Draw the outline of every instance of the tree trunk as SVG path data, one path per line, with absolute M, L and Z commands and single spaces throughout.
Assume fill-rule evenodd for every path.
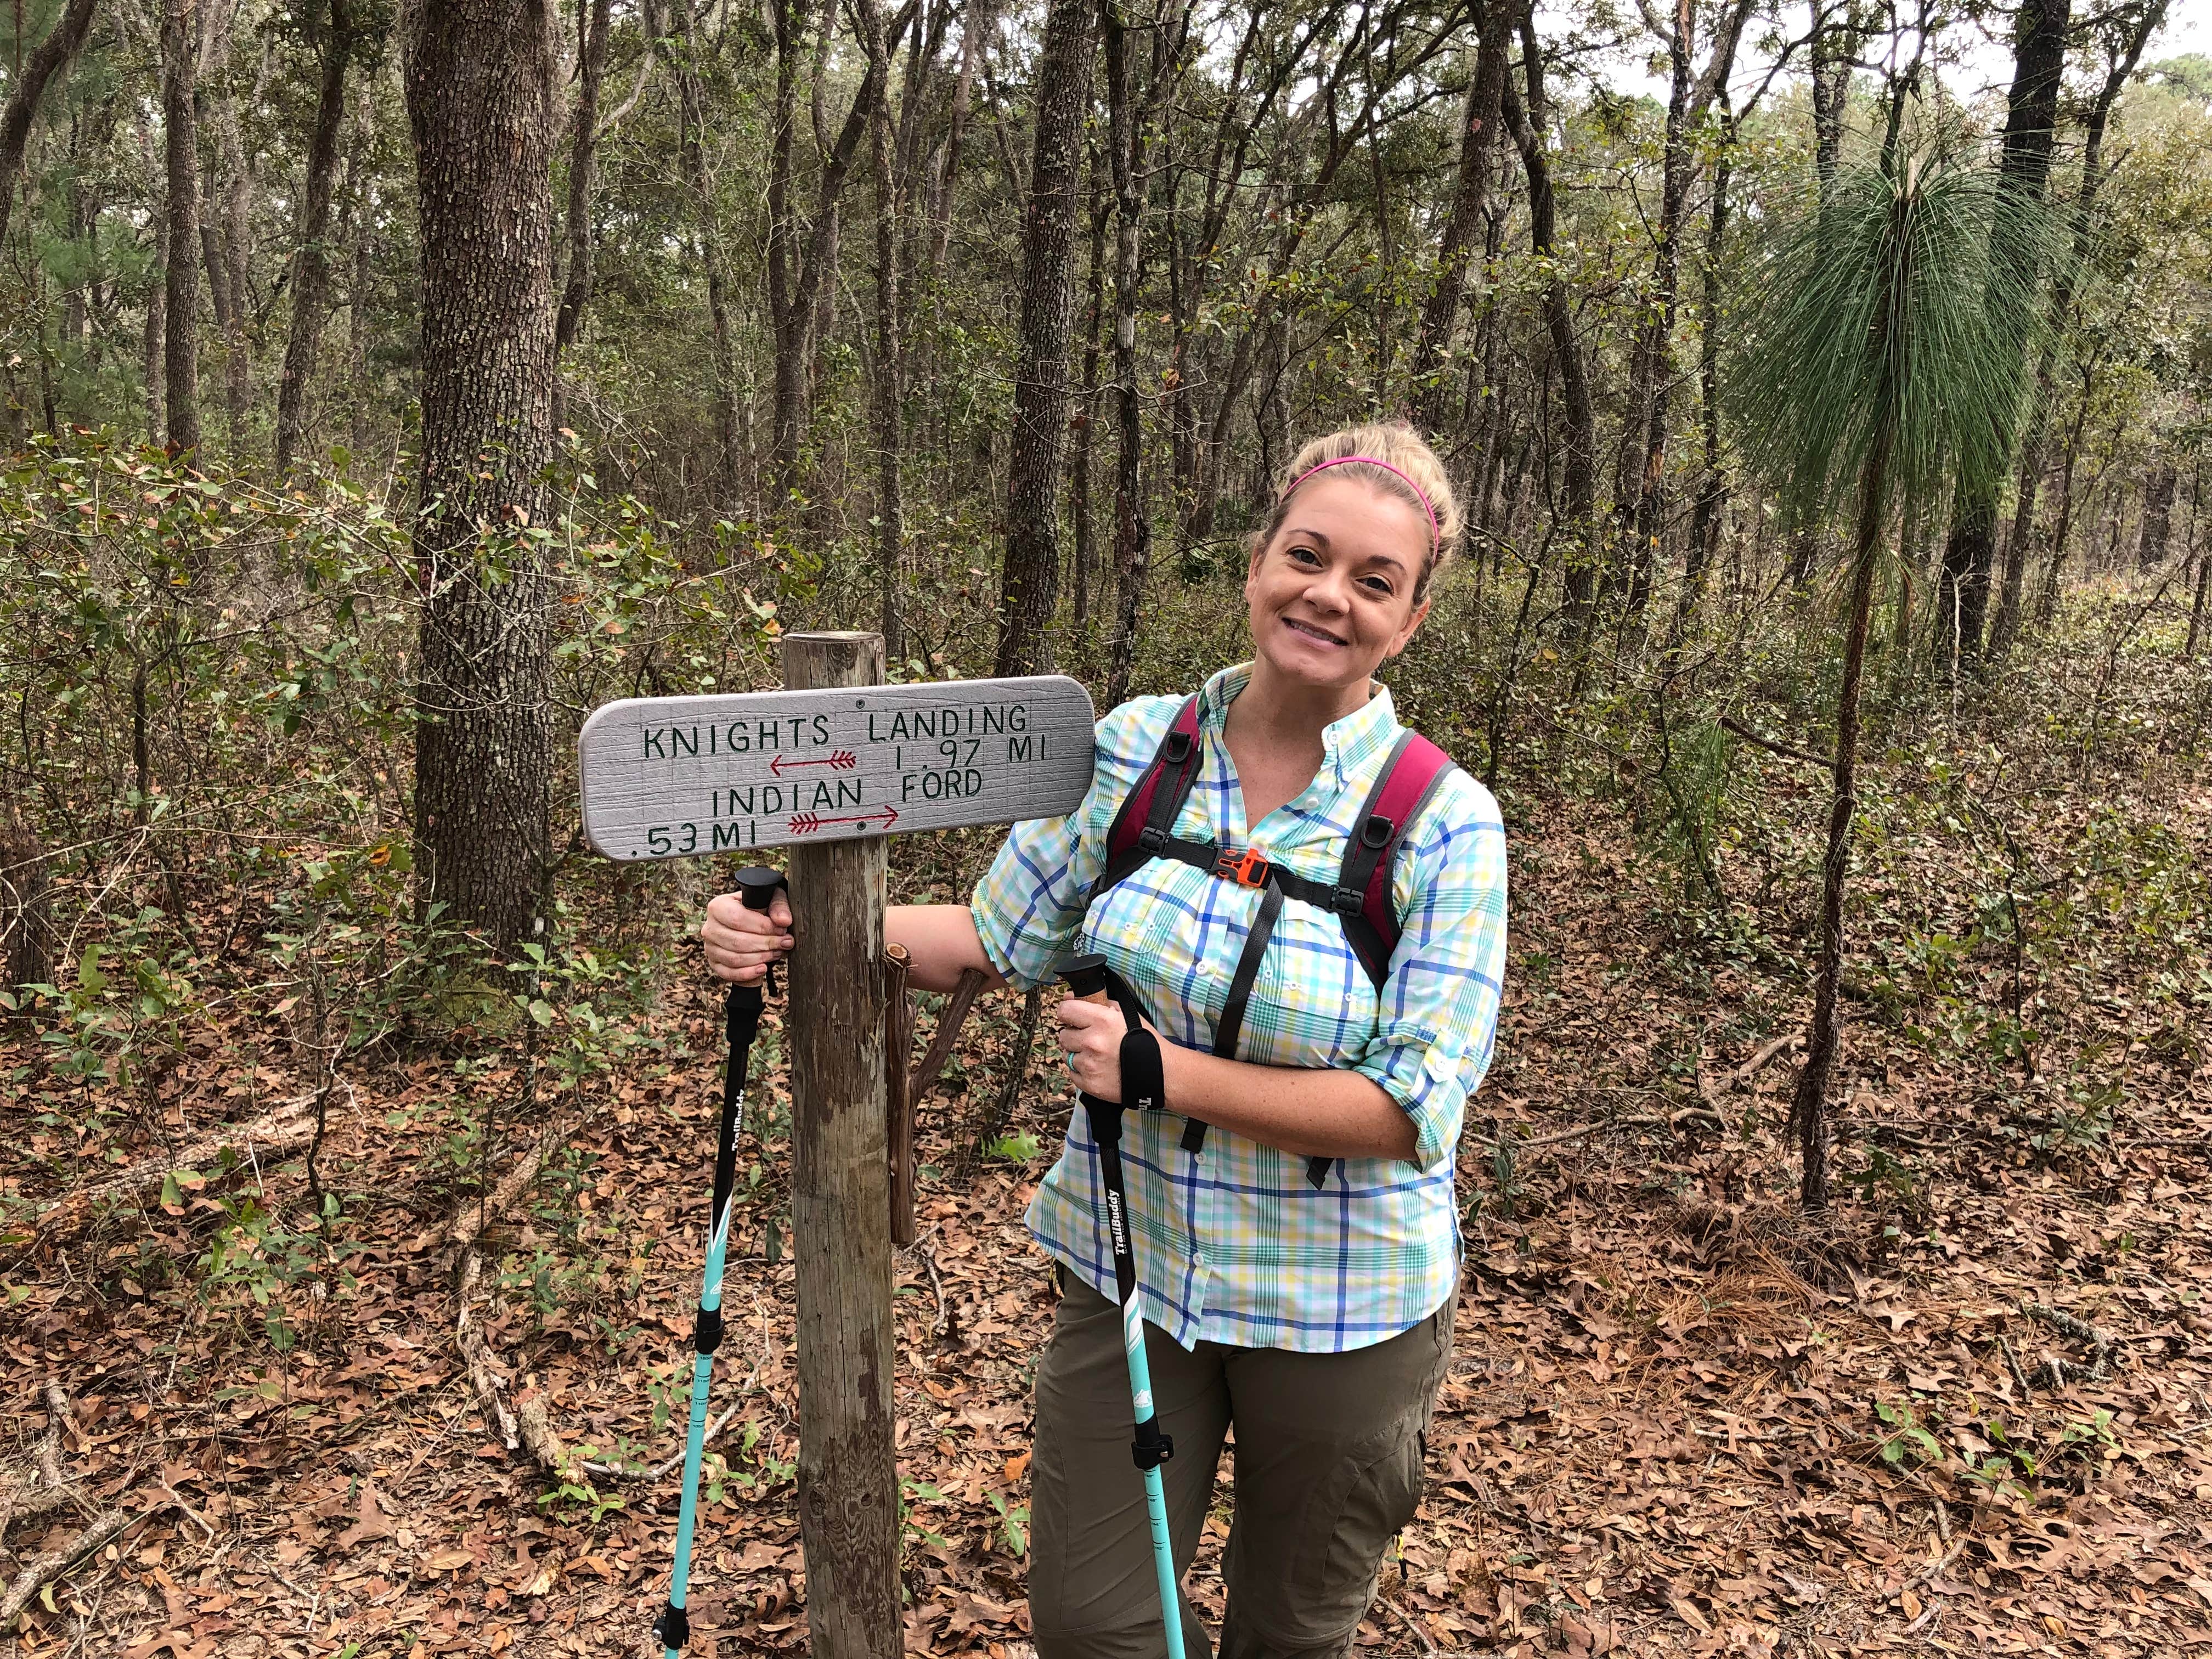
M 226 427 L 228 463 L 234 470 L 243 470 L 249 460 L 252 361 L 246 319 L 252 304 L 249 264 L 253 179 L 240 134 L 231 55 L 234 42 L 226 37 L 223 52 L 224 70 L 217 118 L 217 137 L 225 178 L 220 200 L 220 259 L 229 301 L 224 317 Z M 224 33 L 228 37 L 238 22 L 234 14 Z M 262 86 L 256 84 L 254 101 L 258 106 Z
M 553 423 L 556 431 L 567 422 L 565 388 L 559 373 L 561 361 L 575 340 L 592 289 L 593 240 L 591 220 L 599 113 L 611 27 L 611 0 L 587 0 L 582 22 L 583 38 L 577 73 L 578 90 L 572 114 L 566 224 L 567 268 L 556 321 L 555 339 L 556 374 Z M 646 26 L 647 52 L 651 52 L 651 23 Z
M 1115 309 L 1113 349 L 1117 446 L 1115 501 L 1115 561 L 1118 581 L 1115 619 L 1110 642 L 1106 698 L 1109 708 L 1126 700 L 1133 669 L 1137 617 L 1150 560 L 1151 528 L 1144 497 L 1142 459 L 1144 438 L 1136 362 L 1136 313 L 1141 284 L 1144 133 L 1134 105 L 1133 66 L 1120 0 L 1103 0 L 1109 116 L 1109 143 L 1116 206 Z
M 1111 208 L 1095 145 L 1090 155 L 1093 191 L 1090 225 L 1085 343 L 1080 406 L 1074 421 L 1076 437 L 1071 474 L 1073 580 L 1073 623 L 1079 636 L 1087 638 L 1091 618 L 1092 589 L 1097 563 L 1092 504 L 1091 465 L 1098 411 L 1104 313 L 1105 232 Z
M 2019 16 L 2015 63 L 1999 171 L 2001 189 L 2024 206 L 2033 207 L 2043 199 L 2050 167 L 2071 0 L 2024 0 Z M 1958 492 L 1939 582 L 1937 614 L 1954 621 L 1953 673 L 1981 660 L 1996 518 L 1996 485 L 1994 480 Z M 1993 234 L 1990 258 L 2011 264 L 2024 288 L 2031 285 L 2037 252 L 2001 226 Z M 2015 385 L 2024 371 L 2025 335 L 2015 332 L 2005 346 L 2009 359 L 1995 368 Z
M 941 292 L 949 247 L 958 173 L 978 65 L 996 21 L 994 0 L 975 0 L 963 15 L 960 64 L 956 80 L 941 158 L 931 182 L 931 243 L 927 273 L 933 295 Z
M 876 366 L 874 392 L 877 449 L 876 536 L 881 629 L 888 658 L 893 663 L 903 659 L 901 616 L 904 529 L 902 471 L 903 405 L 899 253 L 900 177 L 894 154 L 892 124 L 887 94 L 877 100 L 872 115 L 872 159 L 876 186 Z M 856 0 L 872 66 L 888 88 L 889 52 L 878 0 Z
M 167 209 L 164 380 L 167 445 L 178 455 L 196 455 L 201 437 L 198 408 L 198 319 L 200 261 L 199 188 L 195 108 L 200 27 L 197 0 L 164 0 L 161 31 L 161 92 L 165 131 Z
M 86 38 L 95 11 L 97 0 L 72 0 L 40 45 L 16 65 L 6 104 L 0 106 L 0 243 L 3 243 L 10 222 L 16 181 L 21 174 L 30 129 L 49 84 L 64 73 Z
M 52 905 L 48 856 L 30 822 L 11 811 L 0 818 L 0 989 L 14 990 L 18 985 L 53 983 Z
M 1078 215 L 1083 129 L 1092 76 L 1096 0 L 1053 0 L 1047 13 L 1039 72 L 1030 191 L 1024 217 L 1021 305 L 996 672 L 1004 677 L 1042 672 L 1050 666 L 1049 627 L 1058 597 L 1059 562 L 1057 496 L 1066 420 L 1069 342 L 1073 320 L 1074 228 Z
M 707 102 L 701 75 L 701 49 L 696 29 L 693 0 L 671 0 L 678 43 L 674 60 L 683 125 L 680 145 L 685 174 L 693 197 L 701 263 L 705 276 L 708 306 L 716 441 L 716 499 L 720 504 L 732 501 L 740 488 L 744 459 L 741 443 L 735 343 L 731 316 L 731 289 L 714 179 L 708 160 L 705 129 Z M 778 360 L 779 410 L 782 396 L 783 351 L 779 331 Z M 784 56 L 779 53 L 779 76 L 784 73 Z M 795 467 L 796 441 L 790 453 Z
M 800 223 L 793 200 L 799 64 L 806 25 L 797 0 L 770 0 L 775 42 L 776 76 L 768 185 L 767 285 L 774 346 L 771 514 L 781 517 L 802 488 L 801 468 L 816 349 L 822 334 L 826 304 L 835 293 L 839 204 L 875 102 L 886 93 L 884 75 L 871 63 L 839 132 L 831 137 L 821 107 L 825 76 L 818 61 L 813 81 L 814 135 L 819 172 L 811 225 Z M 910 5 L 901 11 L 887 52 L 894 53 L 913 9 Z M 825 10 L 822 23 L 824 52 L 832 14 Z
M 2057 349 L 2095 232 L 2094 205 L 2109 170 L 2101 164 L 2102 145 L 2112 106 L 2132 75 L 2150 36 L 2164 19 L 2166 0 L 2153 0 L 2137 18 L 2133 31 L 2114 54 L 2084 125 L 2081 184 L 2071 208 L 2074 232 L 2069 257 L 2056 279 L 2046 311 L 2051 330 L 2037 371 L 2017 476 L 2013 532 L 2008 542 L 1998 605 L 1991 625 L 1988 654 L 1995 660 L 2008 651 L 2019 631 L 2025 570 L 2043 474 L 2049 465 L 2051 444 L 2048 428 L 2058 359 Z
M 2170 460 L 2159 465 L 2147 485 L 2136 550 L 2137 568 L 2147 573 L 2165 562 L 2170 541 L 2172 506 L 2178 491 L 2178 471 Z
M 1567 434 L 1560 459 L 1566 522 L 1561 541 L 1567 617 L 1577 634 L 1587 628 L 1595 599 L 1593 536 L 1595 506 L 1597 454 L 1594 408 L 1566 284 L 1551 263 L 1554 250 L 1556 206 L 1547 155 L 1537 125 L 1546 119 L 1541 54 L 1528 11 L 1520 19 L 1529 101 L 1526 111 L 1509 82 L 1502 104 L 1528 174 L 1532 252 L 1548 264 L 1541 302 L 1553 358 L 1559 374 Z
M 1449 378 L 1442 373 L 1464 294 L 1474 238 L 1484 223 L 1496 136 L 1499 125 L 1515 13 L 1524 0 L 1482 0 L 1475 65 L 1468 89 L 1454 198 L 1437 251 L 1437 276 L 1421 316 L 1411 372 L 1415 419 L 1425 430 L 1432 432 L 1441 424 Z
M 1677 638 L 1697 609 L 1716 544 L 1727 495 L 1720 428 L 1720 341 L 1723 282 L 1721 259 L 1726 233 L 1735 121 L 1723 88 L 1721 131 L 1714 167 L 1710 219 L 1702 269 L 1703 288 L 1700 324 L 1699 403 L 1703 442 L 1702 475 L 1686 558 L 1684 586 L 1669 634 Z
M 1844 900 L 1849 868 L 1851 822 L 1856 810 L 1856 758 L 1860 730 L 1860 702 L 1879 539 L 1888 513 L 1887 473 L 1893 431 L 1884 428 L 1862 469 L 1858 518 L 1845 648 L 1838 696 L 1832 794 L 1823 875 L 1814 1007 L 1792 1109 L 1801 1149 L 1801 1203 L 1808 1212 L 1824 1208 L 1829 1195 L 1826 1098 L 1838 1047 L 1840 982 L 1844 947 Z
M 279 381 L 274 469 L 280 478 L 289 472 L 305 436 L 307 404 L 328 307 L 330 280 L 329 240 L 344 105 L 346 73 L 355 40 L 351 0 L 329 0 L 323 21 L 319 86 L 307 166 L 305 210 L 293 282 L 291 322 Z
M 1848 0 L 1816 0 L 1810 63 L 1810 95 L 1814 137 L 1814 161 L 1820 191 L 1823 202 L 1839 162 L 1844 125 L 1858 40 Z
M 1663 145 L 1662 204 L 1654 259 L 1655 307 L 1648 313 L 1636 356 L 1640 373 L 1630 396 L 1633 423 L 1626 437 L 1633 453 L 1628 616 L 1639 623 L 1649 600 L 1665 524 L 1663 492 L 1674 372 L 1672 339 L 1679 306 L 1683 217 L 1697 167 L 1692 132 L 1725 85 L 1751 5 L 1741 0 L 1715 15 L 1709 64 L 1693 84 L 1691 70 L 1695 12 L 1691 0 L 1677 0 L 1674 26 L 1670 38 L 1671 88 Z
M 532 528 L 543 514 L 541 472 L 550 457 L 553 355 L 550 163 L 555 130 L 556 17 L 547 0 L 422 0 L 406 58 L 405 89 L 416 155 L 421 242 L 422 504 L 414 534 L 423 593 L 417 690 L 416 834 L 428 902 L 481 933 L 503 957 L 536 930 L 547 857 L 550 771 L 548 588 Z
M 2197 558 L 2197 565 L 2188 634 L 2184 653 L 2185 659 L 2192 661 L 2197 655 L 2206 611 L 2208 583 L 2212 581 L 2212 550 L 2198 552 Z

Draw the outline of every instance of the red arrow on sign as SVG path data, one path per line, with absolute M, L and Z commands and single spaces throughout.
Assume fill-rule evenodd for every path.
M 799 760 L 789 760 L 780 755 L 771 761 L 771 772 L 779 777 L 784 770 L 820 766 L 836 770 L 851 770 L 857 765 L 857 757 L 853 751 L 838 750 L 827 757 Z
M 880 823 L 887 829 L 897 820 L 898 815 L 895 809 L 886 805 L 873 812 L 854 817 L 824 817 L 811 812 L 793 815 L 789 821 L 789 831 L 793 834 L 811 834 L 827 826 L 848 823 L 856 824 Z

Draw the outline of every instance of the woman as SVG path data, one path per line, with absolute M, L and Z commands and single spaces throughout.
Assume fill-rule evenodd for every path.
M 909 951 L 914 983 L 946 990 L 971 966 L 998 985 L 1049 984 L 1068 955 L 1099 951 L 1136 992 L 1161 1037 L 1166 1110 L 1128 1115 L 1122 1140 L 1155 1399 L 1176 1453 L 1163 1470 L 1179 1571 L 1195 1554 L 1226 1435 L 1235 1427 L 1235 1510 L 1225 1561 L 1224 1656 L 1338 1655 L 1370 1605 L 1380 1559 L 1419 1499 L 1427 1419 L 1450 1354 L 1458 1247 L 1452 1162 L 1466 1103 L 1489 1063 L 1505 945 L 1504 833 L 1489 793 L 1405 733 L 1373 672 L 1404 648 L 1429 611 L 1429 586 L 1456 547 L 1460 516 L 1439 462 L 1407 426 L 1352 428 L 1309 444 L 1292 463 L 1248 563 L 1253 661 L 1218 672 L 1195 697 L 1136 698 L 1099 721 L 1094 785 L 1074 815 L 1016 825 L 968 906 L 894 907 L 886 932 Z M 1030 1600 L 1039 1659 L 1159 1655 L 1164 1642 L 1139 1475 L 1131 1462 L 1127 1386 L 1094 1142 L 1081 1107 L 1028 1215 L 1064 1293 L 1037 1372 Z M 791 945 L 787 907 L 753 914 L 731 896 L 714 901 L 702 933 L 716 974 L 752 980 Z M 1060 1042 L 1081 1090 L 1118 1102 L 1122 1016 L 1113 1006 L 1067 1000 L 1056 1009 Z M 1186 1650 L 1206 1653 L 1204 1629 L 1183 1601 Z

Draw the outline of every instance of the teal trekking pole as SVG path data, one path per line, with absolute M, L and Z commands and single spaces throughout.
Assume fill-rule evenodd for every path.
M 714 1355 L 724 1333 L 720 1302 L 731 1216 L 736 1146 L 741 1128 L 750 1052 L 766 1000 L 763 985 L 732 985 L 725 1002 L 726 1062 L 714 1163 L 709 1234 L 694 1335 L 695 1356 L 678 1526 L 669 1599 L 653 1626 L 667 1659 L 676 1659 L 689 1640 L 690 1629 L 685 1608 L 707 1425 L 708 1389 Z M 741 870 L 735 879 L 746 908 L 767 911 L 777 890 L 786 885 L 783 872 L 763 866 Z M 773 991 L 772 965 L 765 986 Z
M 1120 1146 L 1122 1117 L 1126 1110 L 1158 1109 L 1164 1103 L 1158 1039 L 1144 1027 L 1136 997 L 1099 955 L 1069 958 L 1059 971 L 1073 997 L 1102 1003 L 1110 999 L 1121 1009 L 1128 1028 L 1120 1049 L 1123 1102 L 1102 1102 L 1086 1092 L 1080 1093 L 1097 1143 L 1134 1416 L 1133 1457 L 1143 1478 L 1168 1659 L 1185 1659 L 1179 1595 L 1160 1466 L 1173 1456 L 1172 1439 L 1159 1429 L 1151 1383 Z

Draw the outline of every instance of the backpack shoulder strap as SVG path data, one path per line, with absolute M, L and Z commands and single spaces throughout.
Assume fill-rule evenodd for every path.
M 1391 895 L 1391 872 L 1395 848 L 1455 763 L 1439 746 L 1410 730 L 1399 738 L 1363 806 L 1348 845 L 1332 902 L 1349 942 L 1377 989 L 1385 982 L 1401 930 Z
M 1158 753 L 1117 811 L 1109 831 L 1104 869 L 1091 891 L 1094 901 L 1164 848 L 1196 779 L 1200 758 L 1198 697 L 1188 698 L 1164 733 Z

